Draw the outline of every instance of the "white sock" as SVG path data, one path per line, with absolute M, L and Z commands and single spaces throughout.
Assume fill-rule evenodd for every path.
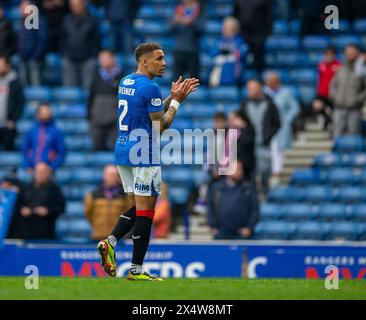
M 108 237 L 108 241 L 110 245 L 111 245 L 114 249 L 117 244 L 117 240 L 115 236 L 111 235 L 109 236 Z
M 143 267 L 142 265 L 132 264 L 131 265 L 131 269 L 130 269 L 132 273 L 136 274 L 140 274 L 143 273 Z

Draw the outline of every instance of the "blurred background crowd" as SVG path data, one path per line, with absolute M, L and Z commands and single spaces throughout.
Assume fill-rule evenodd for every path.
M 126 205 L 126 198 L 113 162 L 113 147 L 116 136 L 117 94 L 120 79 L 135 70 L 134 47 L 145 40 L 159 42 L 165 51 L 167 63 L 166 75 L 158 80 L 164 97 L 169 94 L 170 83 L 181 75 L 200 78 L 202 86 L 182 107 L 172 127 L 180 131 L 191 128 L 235 129 L 238 133 L 238 150 L 236 171 L 230 176 L 219 176 L 217 165 L 172 165 L 163 167 L 164 190 L 157 204 L 153 237 L 160 239 L 252 239 L 333 239 L 340 238 L 359 240 L 366 236 L 366 200 L 364 191 L 366 158 L 364 139 L 364 107 L 366 99 L 366 55 L 364 51 L 366 24 L 366 0 L 334 1 L 339 11 L 338 29 L 325 28 L 327 1 L 279 0 L 42 0 L 3 0 L 0 4 L 0 176 L 2 188 L 17 190 L 18 198 L 8 236 L 12 238 L 33 239 L 56 239 L 72 242 L 105 239 Z M 38 29 L 28 29 L 25 22 L 33 13 L 30 4 L 38 8 Z M 233 142 L 228 135 L 223 138 L 218 135 L 217 147 L 224 153 Z M 193 141 L 184 141 L 184 146 L 191 146 Z

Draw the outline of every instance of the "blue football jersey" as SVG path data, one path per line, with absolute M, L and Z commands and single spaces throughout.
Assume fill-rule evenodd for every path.
M 160 165 L 160 156 L 156 157 L 156 153 L 153 158 L 153 152 L 161 152 L 160 151 L 160 146 L 158 146 L 152 134 L 152 122 L 148 113 L 162 111 L 164 110 L 161 93 L 159 86 L 145 75 L 133 73 L 123 78 L 120 82 L 118 93 L 118 121 L 117 126 L 118 136 L 115 145 L 115 160 L 117 165 L 138 166 L 145 166 Z

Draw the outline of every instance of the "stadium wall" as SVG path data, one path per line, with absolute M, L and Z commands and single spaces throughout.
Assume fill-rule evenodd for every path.
M 144 266 L 147 271 L 165 277 L 185 277 L 189 278 L 210 277 L 277 278 L 322 278 L 326 277 L 325 268 L 329 265 L 338 266 L 340 278 L 355 278 L 362 279 L 366 278 L 366 243 L 344 242 L 337 244 L 333 242 L 295 242 L 237 241 L 206 243 L 192 243 L 164 242 L 152 241 Z M 25 275 L 24 271 L 27 265 L 34 265 L 38 267 L 40 276 L 91 277 L 99 277 L 106 276 L 99 263 L 99 257 L 94 245 L 39 244 L 8 240 L 0 251 L 0 276 L 20 276 Z M 117 276 L 125 276 L 128 270 L 132 253 L 132 243 L 128 241 L 116 253 L 118 267 Z

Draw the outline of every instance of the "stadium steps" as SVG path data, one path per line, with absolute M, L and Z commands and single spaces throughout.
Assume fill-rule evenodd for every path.
M 209 226 L 207 224 L 207 219 L 205 215 L 195 215 L 190 217 L 189 221 L 190 225 L 190 239 L 188 240 L 197 241 L 205 241 L 212 240 L 212 238 Z M 172 233 L 169 237 L 170 240 L 185 240 L 185 227 L 182 225 L 178 225 L 174 233 Z
M 330 132 L 323 131 L 321 122 L 318 120 L 306 123 L 305 130 L 298 133 L 297 137 L 293 144 L 293 148 L 284 152 L 284 166 L 282 174 L 281 173 L 280 183 L 284 185 L 288 184 L 289 181 L 292 174 L 295 169 L 307 168 L 311 166 L 313 162 L 314 156 L 320 153 L 325 153 L 330 151 L 333 144 Z

